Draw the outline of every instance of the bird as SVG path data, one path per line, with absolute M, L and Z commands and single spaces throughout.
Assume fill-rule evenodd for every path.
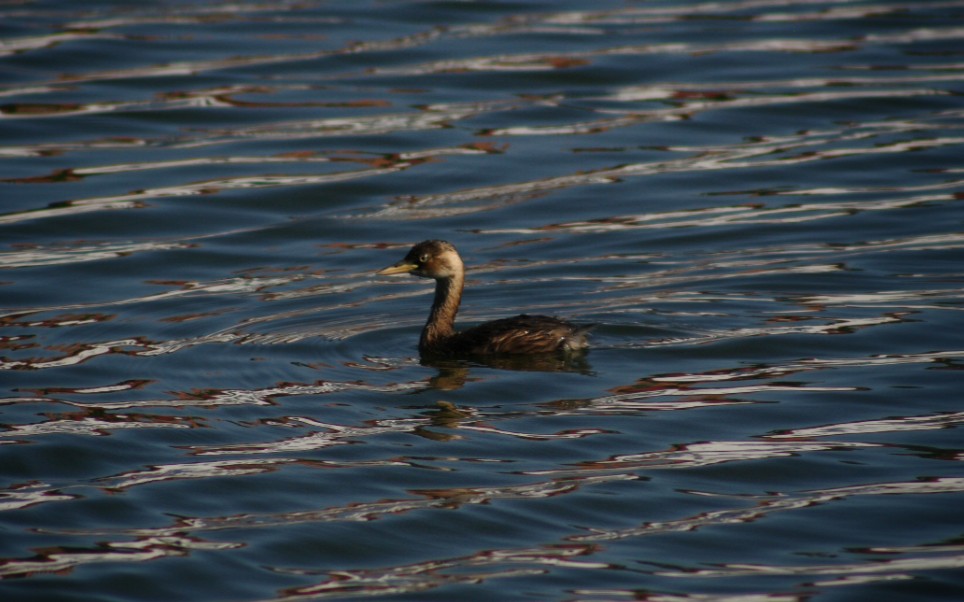
M 455 330 L 455 318 L 461 302 L 465 278 L 465 266 L 455 246 L 445 240 L 426 240 L 414 245 L 401 261 L 377 271 L 377 275 L 409 274 L 435 280 L 435 295 L 427 321 L 421 333 L 418 348 L 421 356 L 452 358 L 503 355 L 569 354 L 582 352 L 588 348 L 587 336 L 591 326 L 579 326 L 558 318 L 542 315 L 522 315 L 490 321 L 462 331 Z

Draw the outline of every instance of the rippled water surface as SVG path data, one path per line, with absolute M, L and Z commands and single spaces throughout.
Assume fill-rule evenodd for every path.
M 484 2 L 367 1 L 71 2 L 11 0 L 0 3 L 0 590 L 3 600 L 316 600 L 363 596 L 403 600 L 956 600 L 964 596 L 964 442 L 961 435 L 964 352 L 964 0 L 816 0 Z M 461 324 L 528 311 L 595 324 L 590 354 L 571 362 L 422 364 L 415 346 L 431 300 L 430 281 L 373 275 L 423 238 L 447 238 L 460 248 L 470 271 Z

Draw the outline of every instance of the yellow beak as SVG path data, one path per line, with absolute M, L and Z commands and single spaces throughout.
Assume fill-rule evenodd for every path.
M 380 270 L 376 272 L 376 275 L 392 275 L 409 273 L 415 270 L 418 266 L 412 263 L 407 263 L 404 260 L 393 265 Z

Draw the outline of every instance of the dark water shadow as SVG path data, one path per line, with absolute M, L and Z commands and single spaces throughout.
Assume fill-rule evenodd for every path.
M 430 387 L 439 390 L 458 390 L 471 380 L 470 375 L 473 368 L 492 368 L 502 370 L 551 373 L 566 372 L 590 375 L 595 374 L 587 358 L 588 352 L 561 354 L 557 353 L 524 355 L 495 355 L 475 357 L 468 359 L 435 358 L 424 356 L 420 359 L 421 365 L 436 368 L 439 373 L 429 379 Z

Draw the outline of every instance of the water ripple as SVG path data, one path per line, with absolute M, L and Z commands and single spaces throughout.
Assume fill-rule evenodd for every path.
M 0 87 L 1 237 L 0 260 L 0 447 L 6 480 L 0 484 L 0 598 L 62 599 L 69 591 L 106 599 L 318 600 L 350 597 L 616 599 L 820 601 L 831 598 L 955 597 L 960 589 L 961 412 L 962 244 L 962 0 L 887 1 L 758 0 L 628 3 L 612 0 L 558 4 L 264 1 L 63 5 L 41 1 L 0 6 Z M 457 243 L 469 270 L 460 326 L 528 311 L 594 324 L 592 350 L 581 360 L 421 362 L 415 346 L 431 300 L 431 282 L 373 275 L 426 237 Z

